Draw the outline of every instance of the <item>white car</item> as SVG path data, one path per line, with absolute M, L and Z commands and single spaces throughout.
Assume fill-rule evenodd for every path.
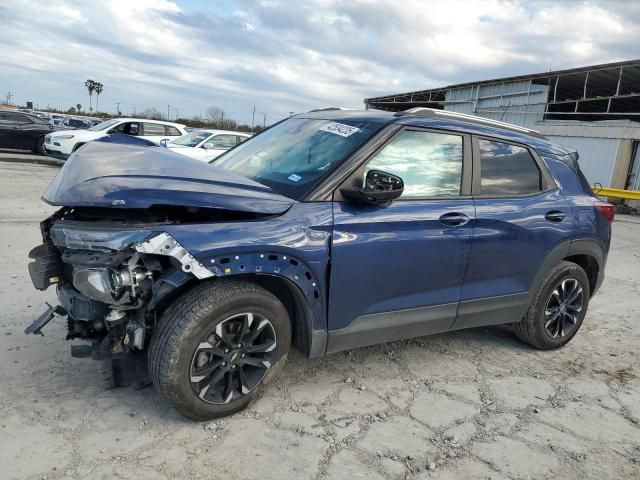
M 250 133 L 222 130 L 199 129 L 163 144 L 173 151 L 197 160 L 209 162 L 216 158 L 231 148 L 251 137 Z
M 86 130 L 59 130 L 45 136 L 45 141 L 44 145 L 47 155 L 57 157 L 66 158 L 86 143 L 110 134 L 118 133 L 140 137 L 159 144 L 162 140 L 169 141 L 187 133 L 184 125 L 170 122 L 144 119 L 128 118 L 120 118 L 102 122 Z

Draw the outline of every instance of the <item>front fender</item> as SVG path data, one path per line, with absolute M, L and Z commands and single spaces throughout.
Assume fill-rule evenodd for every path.
M 312 315 L 310 331 L 327 331 L 326 306 L 327 302 L 330 237 L 332 229 L 332 211 L 330 202 L 314 202 L 310 203 L 296 203 L 285 214 L 256 220 L 252 220 L 159 226 L 154 230 L 167 233 L 213 276 L 221 277 L 230 275 L 261 274 L 280 276 L 295 284 L 304 295 Z

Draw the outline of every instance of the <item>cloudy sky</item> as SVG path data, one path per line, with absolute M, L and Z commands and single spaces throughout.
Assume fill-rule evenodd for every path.
M 361 107 L 363 98 L 383 94 L 441 86 L 454 83 L 630 59 L 640 57 L 640 1 L 557 1 L 373 0 L 216 0 L 116 0 L 89 2 L 85 0 L 0 0 L 0 101 L 9 90 L 18 104 L 30 99 L 40 106 L 89 105 L 84 80 L 91 77 L 106 85 L 100 99 L 100 110 L 116 112 L 116 101 L 125 115 L 152 106 L 165 113 L 170 103 L 172 118 L 178 107 L 181 117 L 202 114 L 209 105 L 218 105 L 239 121 L 250 122 L 252 108 L 267 114 L 268 124 L 292 113 L 328 105 Z

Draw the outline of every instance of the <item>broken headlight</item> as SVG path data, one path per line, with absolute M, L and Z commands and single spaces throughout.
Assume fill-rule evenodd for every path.
M 141 268 L 130 269 L 126 268 L 118 270 L 107 268 L 76 268 L 74 270 L 72 283 L 76 290 L 93 300 L 108 304 L 122 304 L 130 301 L 131 297 L 135 297 L 139 291 L 140 283 L 152 274 Z
M 79 292 L 92 299 L 103 303 L 114 304 L 120 303 L 123 298 L 125 291 L 121 276 L 118 272 L 111 269 L 101 268 L 86 268 L 84 269 L 76 269 L 73 274 L 73 285 Z

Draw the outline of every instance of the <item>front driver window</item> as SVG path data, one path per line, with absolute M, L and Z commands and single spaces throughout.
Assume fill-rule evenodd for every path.
M 404 182 L 404 191 L 401 198 L 413 198 L 443 196 L 455 196 L 460 194 L 463 159 L 463 136 L 412 130 L 406 130 L 401 132 L 388 144 L 367 164 L 365 173 L 370 170 L 380 170 L 400 176 Z

